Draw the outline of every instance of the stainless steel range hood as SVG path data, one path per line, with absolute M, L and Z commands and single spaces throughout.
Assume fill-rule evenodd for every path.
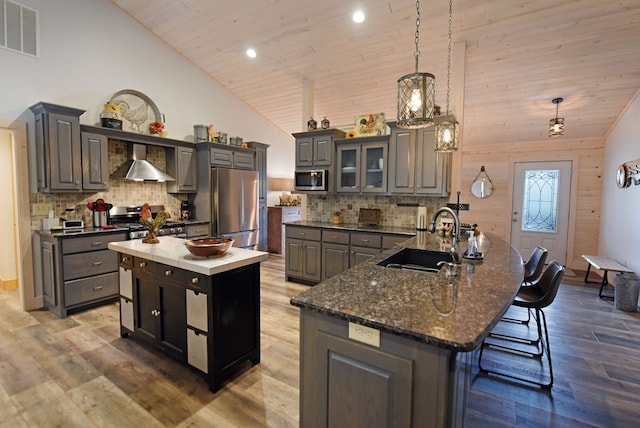
M 136 181 L 155 181 L 159 182 L 168 181 L 175 181 L 175 179 L 146 160 L 147 154 L 146 145 L 142 144 L 129 144 L 127 150 L 128 156 L 128 160 L 109 176 L 112 178 L 118 178 Z

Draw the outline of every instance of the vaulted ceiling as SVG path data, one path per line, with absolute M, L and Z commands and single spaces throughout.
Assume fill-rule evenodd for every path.
M 389 120 L 396 117 L 397 78 L 414 71 L 414 41 L 417 3 L 409 0 L 235 0 L 110 0 L 116 5 L 276 126 L 289 133 L 303 131 L 303 81 L 312 81 L 315 117 L 319 122 L 325 115 L 333 126 L 348 127 L 357 115 L 384 111 Z M 464 143 L 519 142 L 547 140 L 548 121 L 556 115 L 553 97 L 564 97 L 558 113 L 566 122 L 565 138 L 603 137 L 640 87 L 640 0 L 453 0 L 453 43 L 465 41 L 464 70 Z M 436 77 L 436 103 L 444 108 L 446 104 L 448 0 L 422 0 L 421 5 L 420 44 L 420 71 L 433 73 Z M 363 24 L 355 24 L 351 19 L 352 12 L 359 7 L 367 14 Z M 244 54 L 247 47 L 255 47 L 258 57 L 252 60 Z

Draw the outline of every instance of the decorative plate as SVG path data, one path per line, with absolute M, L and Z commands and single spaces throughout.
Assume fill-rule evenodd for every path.
M 123 121 L 123 130 L 146 134 L 150 134 L 149 129 L 149 124 L 153 122 L 162 122 L 162 116 L 154 102 L 148 97 L 139 91 L 126 89 L 117 92 L 112 96 L 109 102 L 116 105 L 120 106 L 121 112 L 121 117 Z

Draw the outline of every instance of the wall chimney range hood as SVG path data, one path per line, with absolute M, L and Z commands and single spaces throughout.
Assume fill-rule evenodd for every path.
M 129 144 L 127 148 L 128 160 L 109 176 L 112 178 L 117 178 L 136 181 L 155 181 L 159 182 L 170 181 L 175 181 L 175 179 L 149 162 L 147 159 L 147 149 L 145 144 Z

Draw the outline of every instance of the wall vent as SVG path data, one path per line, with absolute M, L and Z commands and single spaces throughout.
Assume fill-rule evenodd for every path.
M 0 46 L 10 50 L 37 57 L 38 55 L 38 11 L 28 8 L 18 3 L 8 0 L 0 0 Z

